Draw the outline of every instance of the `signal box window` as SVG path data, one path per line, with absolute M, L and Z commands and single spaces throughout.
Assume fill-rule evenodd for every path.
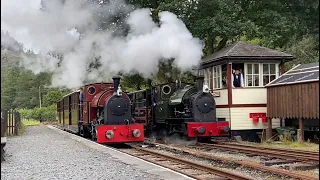
M 211 74 L 212 68 L 211 67 L 206 69 L 205 70 L 205 75 L 204 73 L 205 80 L 205 82 L 210 88 L 212 84 L 211 85 L 212 81 L 212 77 Z
M 245 81 L 246 85 L 244 86 L 251 87 L 255 87 L 260 86 L 259 80 L 260 78 L 260 68 L 258 63 L 254 63 L 256 64 L 246 64 L 246 73 L 245 78 L 246 76 Z
M 213 88 L 216 89 L 221 89 L 222 87 L 222 76 L 221 78 L 222 74 L 221 71 L 221 67 L 220 65 L 218 66 L 213 67 L 213 80 L 214 84 Z
M 263 64 L 263 84 L 264 86 L 275 79 L 276 79 L 276 65 L 274 64 Z

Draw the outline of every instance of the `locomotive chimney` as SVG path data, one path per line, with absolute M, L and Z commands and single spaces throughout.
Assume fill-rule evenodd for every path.
M 120 82 L 121 77 L 118 75 L 112 77 L 114 86 L 114 93 L 118 93 L 117 92 Z
M 204 80 L 204 76 L 200 75 L 196 77 L 196 80 L 199 92 L 200 91 L 202 91 L 203 87 Z
M 152 81 L 149 77 L 147 80 L 147 85 L 150 89 L 152 86 Z

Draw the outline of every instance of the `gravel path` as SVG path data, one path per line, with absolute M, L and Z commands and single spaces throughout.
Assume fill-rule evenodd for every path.
M 85 179 L 94 180 L 98 179 L 109 180 L 151 180 L 155 179 L 160 180 L 158 176 L 146 173 L 134 168 L 134 167 L 115 160 L 108 154 L 99 152 L 88 147 L 55 131 L 44 126 L 34 126 L 25 128 L 25 132 L 22 136 L 10 137 L 5 148 L 6 152 L 5 161 L 1 163 L 1 180 L 12 180 L 37 179 L 42 180 L 51 179 Z

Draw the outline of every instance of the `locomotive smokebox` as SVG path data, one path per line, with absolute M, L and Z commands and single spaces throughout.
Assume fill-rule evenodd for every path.
M 197 85 L 199 91 L 202 91 L 203 87 L 204 80 L 204 76 L 200 76 L 202 75 L 198 76 L 195 78 Z
M 118 89 L 120 82 L 121 77 L 117 75 L 112 77 L 114 86 L 114 93 L 116 93 Z

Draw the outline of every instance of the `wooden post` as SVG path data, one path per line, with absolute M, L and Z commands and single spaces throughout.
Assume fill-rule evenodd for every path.
M 304 142 L 304 125 L 303 120 L 301 117 L 299 120 L 299 127 L 297 135 L 298 135 L 298 142 Z
M 228 104 L 229 108 L 231 107 L 232 103 L 232 82 L 233 84 L 232 79 L 232 63 L 228 63 L 227 68 L 227 79 L 228 95 Z
M 268 118 L 268 125 L 266 131 L 266 140 L 269 141 L 272 136 L 272 118 Z

